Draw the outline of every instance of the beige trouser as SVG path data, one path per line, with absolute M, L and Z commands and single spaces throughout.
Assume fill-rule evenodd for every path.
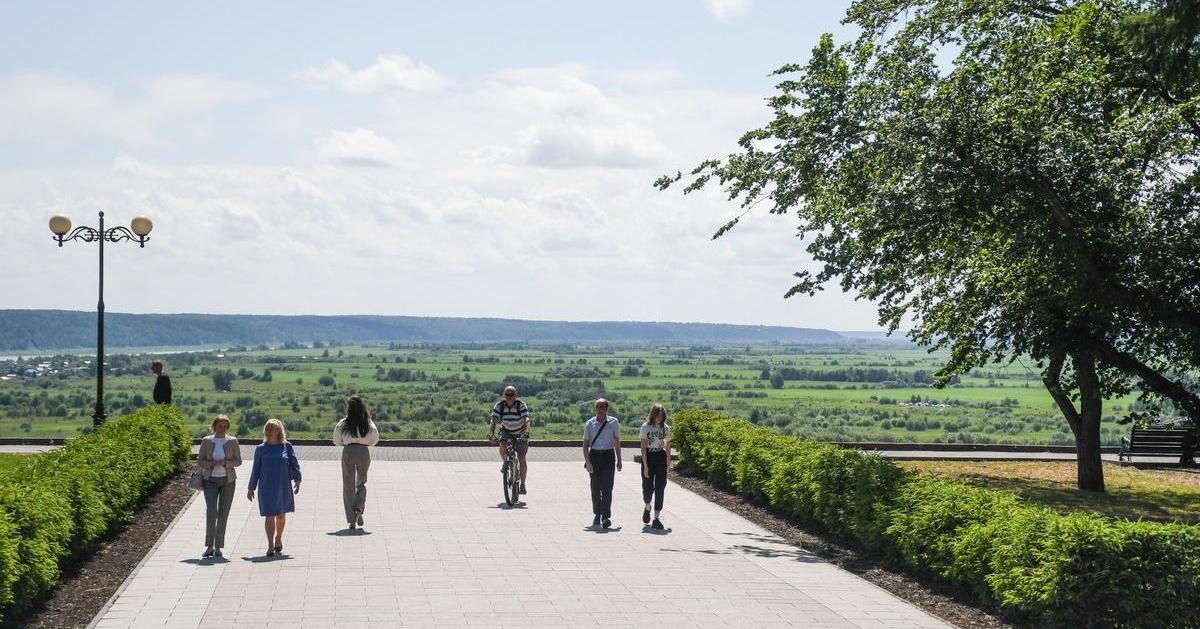
M 231 481 L 224 477 L 212 477 L 201 484 L 206 505 L 205 526 L 205 547 L 211 549 L 224 549 L 227 523 L 235 491 L 235 481 Z
M 361 512 L 365 511 L 367 473 L 371 462 L 370 454 L 368 446 L 357 444 L 351 444 L 343 447 L 342 454 L 342 475 L 343 497 L 346 519 L 349 524 L 356 521 L 356 511 Z

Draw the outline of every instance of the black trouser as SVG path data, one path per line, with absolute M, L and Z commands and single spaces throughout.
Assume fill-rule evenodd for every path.
M 593 515 L 599 515 L 606 519 L 611 519 L 612 494 L 615 478 L 615 465 L 616 459 L 614 450 L 594 450 L 589 451 L 589 458 L 592 465 L 592 471 L 590 481 L 593 510 Z
M 656 511 L 661 511 L 663 507 L 665 489 L 667 482 L 668 457 L 666 451 L 648 451 L 646 460 L 648 465 L 649 477 L 643 474 L 642 479 L 643 503 L 650 503 L 652 493 L 654 498 L 654 507 Z

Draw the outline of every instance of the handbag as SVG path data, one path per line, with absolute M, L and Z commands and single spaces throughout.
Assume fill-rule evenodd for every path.
M 285 442 L 287 454 L 288 454 L 288 476 L 289 480 L 294 481 L 295 479 L 294 465 L 292 464 L 292 460 L 295 459 L 294 451 L 290 442 Z
M 201 470 L 199 469 L 193 472 L 187 484 L 188 488 L 194 491 L 201 491 L 203 488 L 203 476 Z M 203 448 L 203 443 L 200 447 Z

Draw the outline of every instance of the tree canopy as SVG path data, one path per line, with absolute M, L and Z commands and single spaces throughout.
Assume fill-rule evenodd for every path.
M 1103 398 L 1138 388 L 1200 418 L 1200 401 L 1180 375 L 1200 365 L 1200 242 L 1196 162 L 1200 131 L 1200 73 L 1197 69 L 1197 8 L 1183 1 L 858 0 L 844 20 L 860 29 L 857 39 L 839 44 L 824 35 L 806 64 L 780 67 L 778 92 L 767 99 L 774 119 L 740 138 L 738 151 L 692 169 L 685 193 L 717 183 L 748 212 L 757 204 L 798 219 L 798 233 L 821 270 L 801 273 L 787 295 L 812 294 L 832 282 L 877 304 L 881 323 L 893 331 L 909 323 L 912 340 L 951 352 L 939 383 L 979 365 L 1031 356 L 1043 368 L 1043 380 L 1080 445 L 1080 488 L 1103 490 L 1099 429 Z M 664 189 L 684 178 L 679 174 L 655 182 Z M 718 230 L 717 238 L 736 225 L 741 215 Z

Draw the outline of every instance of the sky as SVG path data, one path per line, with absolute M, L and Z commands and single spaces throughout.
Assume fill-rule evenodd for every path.
M 144 250 L 128 242 L 106 246 L 106 302 L 108 311 L 279 314 L 375 314 L 508 317 L 525 319 L 695 321 L 877 330 L 874 307 L 832 286 L 817 297 L 782 298 L 797 270 L 817 268 L 795 236 L 795 218 L 754 213 L 719 241 L 709 237 L 739 210 L 715 188 L 691 195 L 653 189 L 654 178 L 733 151 L 740 134 L 769 120 L 770 72 L 784 63 L 805 62 L 821 34 L 852 35 L 839 23 L 848 1 L 788 0 L 554 1 L 452 2 L 7 3 L 0 33 L 0 235 L 6 253 L 0 275 L 0 308 L 93 309 L 96 295 L 96 246 L 77 242 L 55 247 L 46 223 L 56 213 L 93 228 L 102 209 L 110 226 L 144 214 L 156 224 Z

